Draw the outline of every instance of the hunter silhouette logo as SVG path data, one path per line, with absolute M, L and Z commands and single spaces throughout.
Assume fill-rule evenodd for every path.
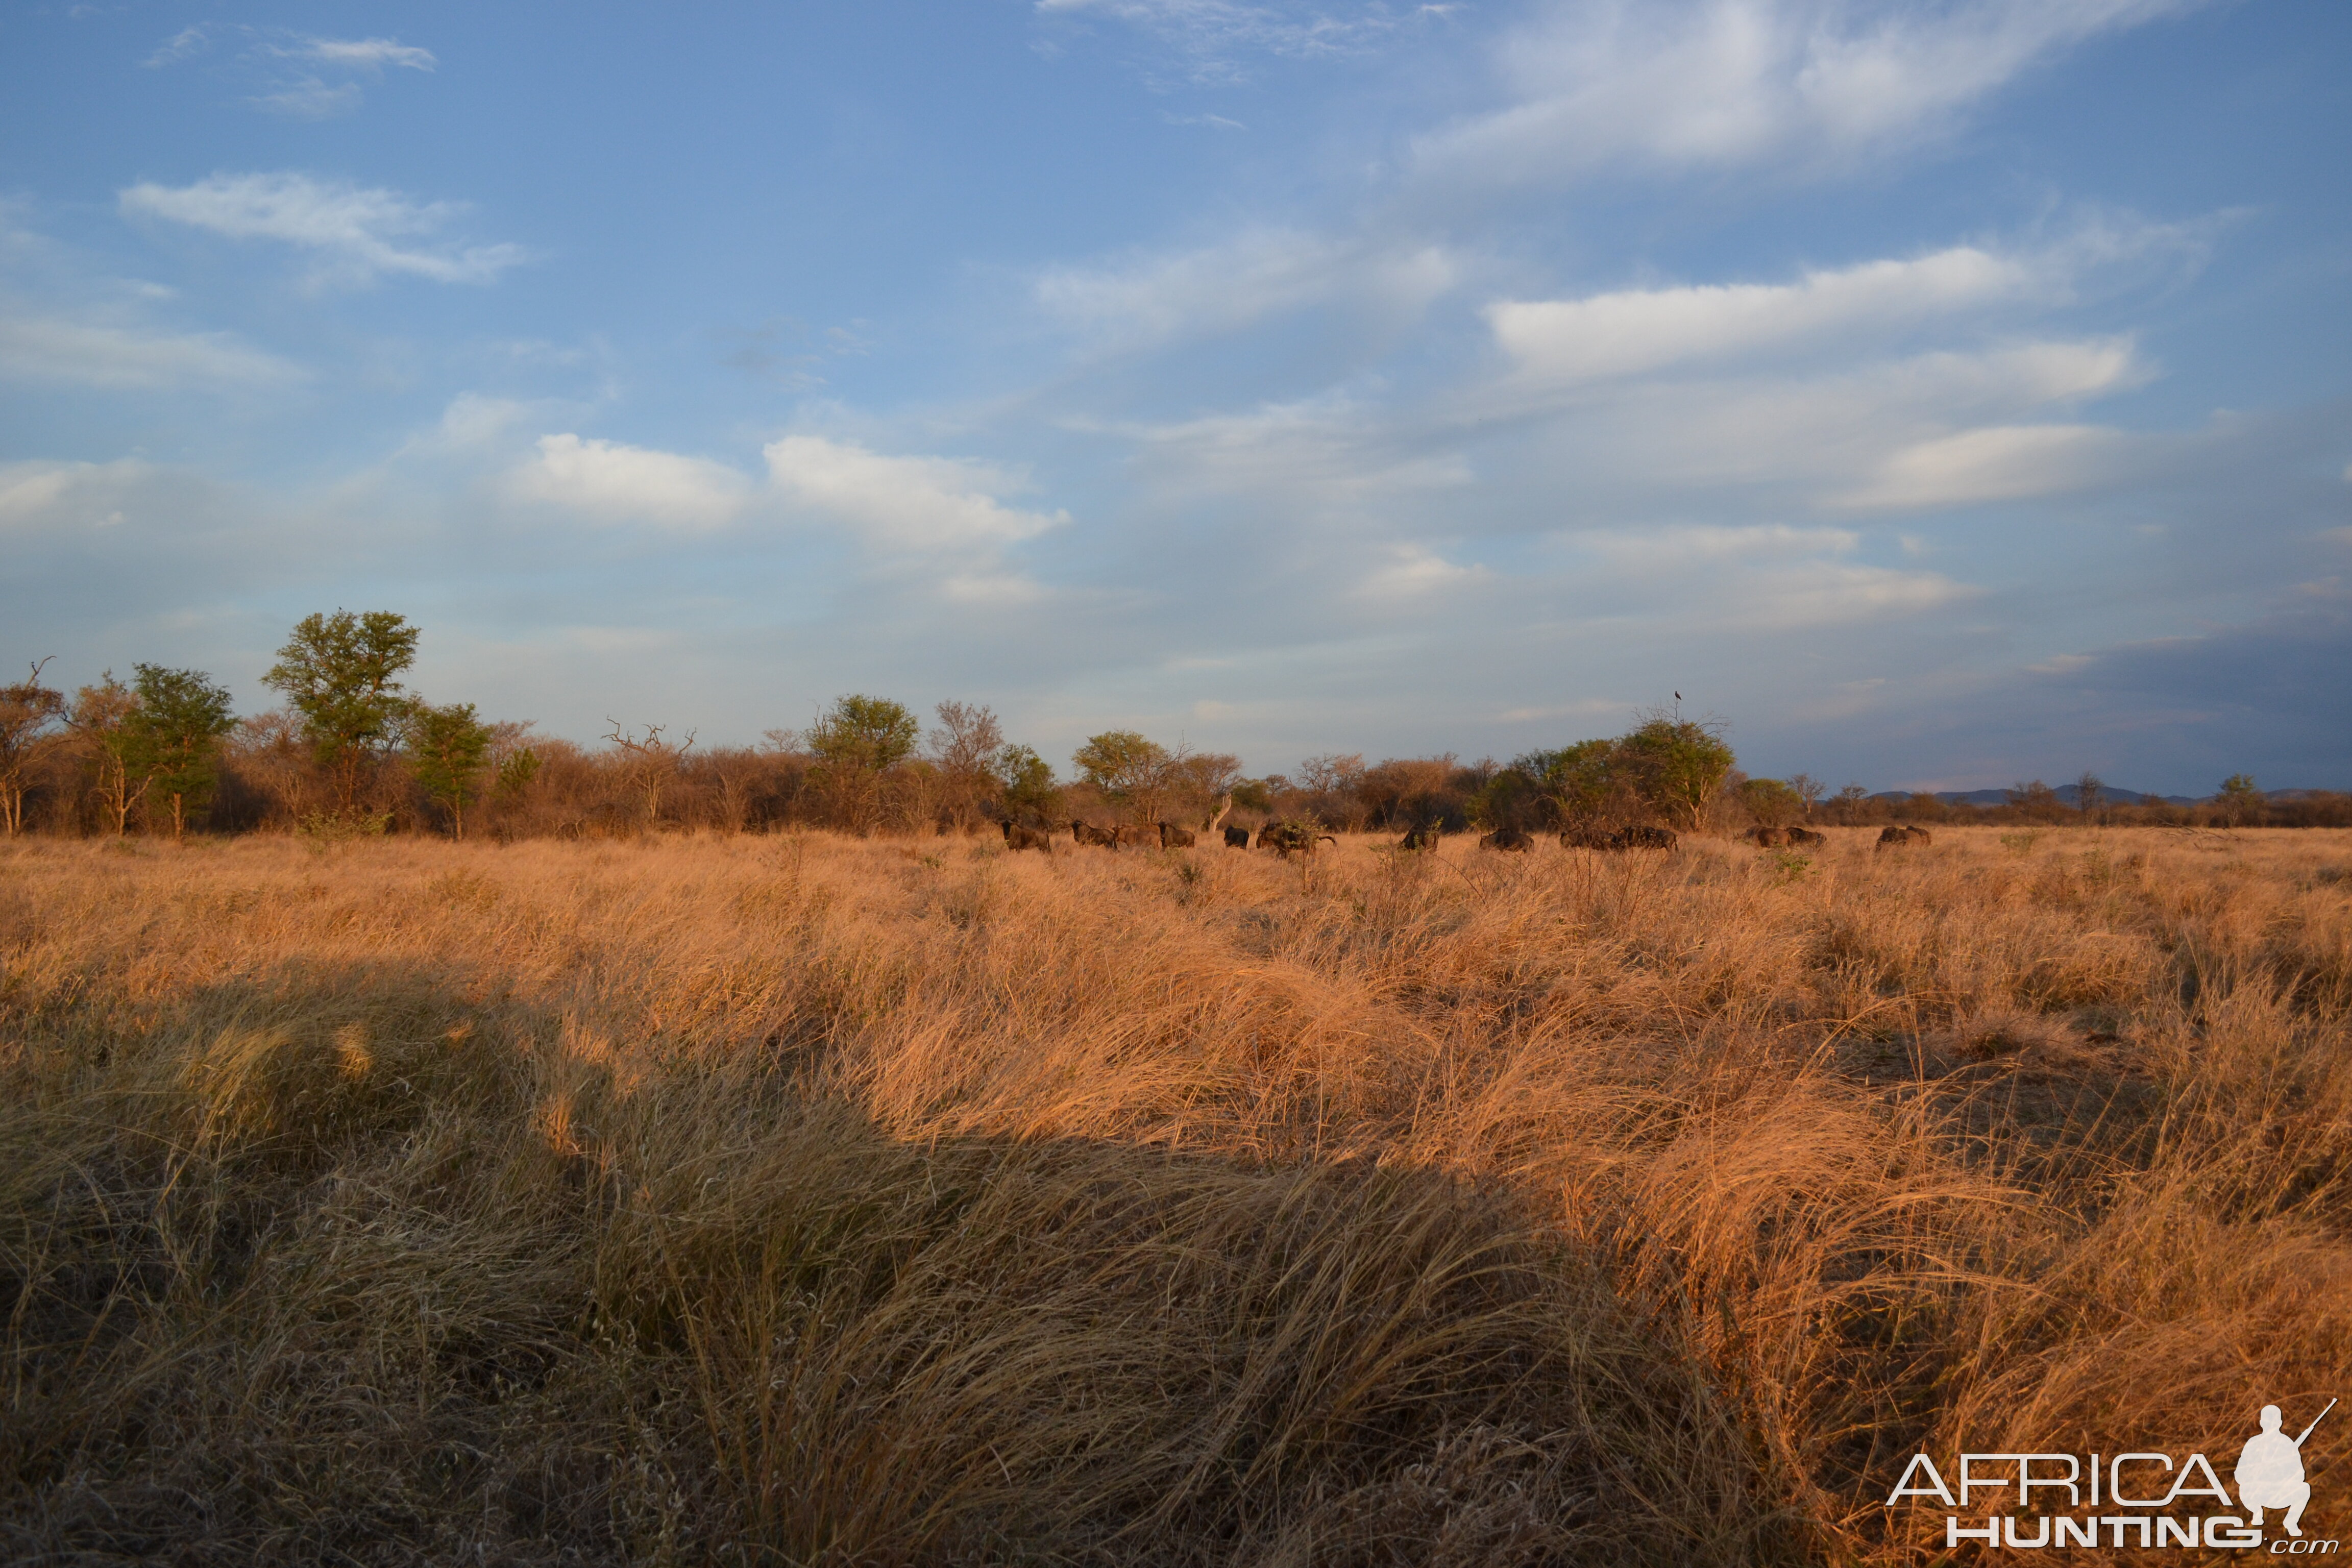
M 2080 1455 L 2049 1452 L 1962 1453 L 1948 1479 L 1927 1453 L 1916 1454 L 1885 1502 L 1892 1509 L 1909 1500 L 1933 1499 L 1947 1508 L 1943 1544 L 1948 1550 L 1979 1542 L 1989 1549 L 2243 1550 L 2265 1547 L 2264 1514 L 2275 1511 L 2283 1534 L 2268 1542 L 2266 1555 L 2333 1555 L 2339 1542 L 2305 1539 L 2301 1521 L 2314 1491 L 2305 1476 L 2304 1447 L 2338 1401 L 2332 1399 L 2298 1435 L 2287 1435 L 2280 1405 L 2262 1405 L 2256 1432 L 2243 1443 L 2229 1486 L 2203 1453 L 2181 1458 L 2149 1450 Z
M 2260 1528 L 2264 1509 L 2284 1509 L 2284 1528 L 2291 1537 L 2301 1537 L 2300 1519 L 2312 1493 L 2305 1476 L 2300 1448 L 2337 1401 L 2334 1399 L 2299 1436 L 2290 1439 L 2283 1434 L 2281 1407 L 2266 1404 L 2260 1412 L 2261 1431 L 2244 1444 L 2234 1474 L 2242 1505 L 2247 1510 L 2249 1526 Z

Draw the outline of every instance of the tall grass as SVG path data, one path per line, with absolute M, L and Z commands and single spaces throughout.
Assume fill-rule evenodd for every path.
M 1230 852 L 1013 856 L 955 839 L 716 838 L 499 848 L 394 840 L 324 850 L 262 838 L 128 851 L 50 842 L 0 849 L 0 1550 L 76 1560 L 1285 1563 L 1924 1561 L 1934 1544 L 1880 1505 L 1913 1450 L 2235 1449 L 2261 1402 L 2311 1407 L 2337 1391 L 2352 1320 L 2352 834 L 1994 833 L 1881 855 L 1856 833 L 1808 858 L 1701 841 L 1670 856 L 1393 854 L 1363 838 L 1294 863 Z M 2333 1449 L 2306 1451 L 2326 1528 Z

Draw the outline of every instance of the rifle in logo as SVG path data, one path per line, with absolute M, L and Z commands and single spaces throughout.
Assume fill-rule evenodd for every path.
M 2260 1412 L 2261 1431 L 2243 1446 L 2234 1474 L 2250 1527 L 2259 1528 L 2264 1509 L 2284 1509 L 2284 1526 L 2289 1536 L 2300 1537 L 2299 1521 L 2312 1491 L 2305 1477 L 2300 1447 L 2338 1401 L 2334 1398 L 2298 1436 L 2288 1439 L 2282 1431 L 2283 1416 L 2279 1406 L 2266 1404 Z

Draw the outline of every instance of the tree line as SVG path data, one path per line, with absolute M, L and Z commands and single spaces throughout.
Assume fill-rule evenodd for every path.
M 2197 807 L 2113 805 L 2086 773 L 2071 805 L 2040 782 L 2018 784 L 1998 808 L 1958 806 L 1927 795 L 1889 800 L 1852 784 L 1833 795 L 1802 773 L 1782 781 L 1743 774 L 1720 721 L 1646 711 L 1628 732 L 1512 758 L 1313 756 L 1291 773 L 1244 777 L 1237 758 L 1116 730 L 1092 736 L 1072 754 L 1066 778 L 1033 747 L 1009 740 L 989 707 L 950 700 L 937 705 L 930 724 L 887 697 L 843 695 L 805 730 L 770 730 L 759 747 L 701 747 L 694 733 L 611 721 L 599 749 L 537 734 L 530 722 L 485 720 L 471 703 L 434 704 L 404 686 L 422 633 L 398 613 L 336 611 L 303 618 L 262 679 L 283 705 L 239 719 L 226 688 L 205 672 L 142 663 L 68 693 L 43 682 L 46 661 L 0 693 L 0 830 L 115 836 L 289 830 L 328 838 L 415 830 L 465 837 L 613 837 L 686 827 L 742 832 L 806 825 L 862 834 L 975 831 L 1002 821 L 1058 827 L 1075 819 L 1197 826 L 1223 810 L 1240 825 L 1286 819 L 1339 831 L 1606 828 L 1651 822 L 1694 833 L 1811 821 L 1864 826 L 1884 821 L 2069 821 L 2308 825 L 2352 824 L 2352 796 L 2271 801 L 2241 774 Z

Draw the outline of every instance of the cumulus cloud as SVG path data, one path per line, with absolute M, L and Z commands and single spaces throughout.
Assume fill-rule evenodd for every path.
M 537 456 L 509 474 L 508 487 L 515 497 L 604 522 L 643 522 L 679 531 L 706 531 L 724 526 L 740 517 L 752 489 L 745 477 L 720 462 L 564 434 L 549 435 L 538 440 Z M 470 434 L 497 411 L 478 405 L 450 411 L 460 418 L 460 433 Z
M 1006 506 L 1000 496 L 1019 488 L 1011 476 L 990 466 L 935 457 L 894 457 L 875 453 L 856 445 L 804 435 L 785 437 L 763 447 L 772 484 L 781 496 L 848 523 L 864 540 L 888 552 L 911 554 L 992 552 L 1068 522 L 1066 511 L 1047 513 Z
M 1934 132 L 2021 76 L 2092 38 L 2192 9 L 2201 0 L 1969 0 L 1892 10 L 1859 0 L 1686 0 L 1629 5 L 1619 0 L 1564 0 L 1501 41 L 1495 59 L 1507 102 L 1421 138 L 1415 154 L 1424 175 L 1510 183 L 1555 181 L 1613 165 L 1688 167 L 1846 159 L 1879 153 Z
M 128 215 L 182 224 L 235 238 L 258 238 L 280 241 L 319 254 L 333 272 L 363 281 L 389 272 L 451 283 L 487 283 L 527 258 L 521 247 L 511 244 L 430 247 L 414 243 L 439 231 L 465 210 L 461 204 L 414 201 L 394 192 L 290 173 L 214 175 L 181 188 L 142 182 L 119 193 L 120 208 Z

